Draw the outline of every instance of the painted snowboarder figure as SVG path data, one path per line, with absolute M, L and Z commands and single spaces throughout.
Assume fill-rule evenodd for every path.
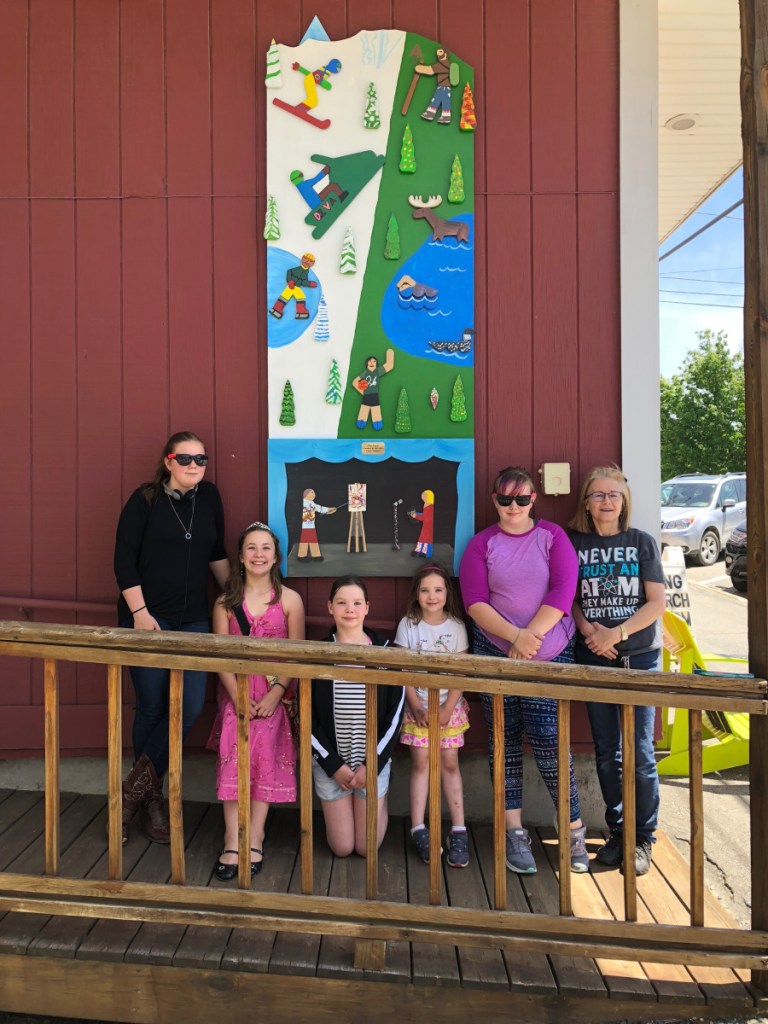
M 337 508 L 323 506 L 315 502 L 316 495 L 314 489 L 308 488 L 303 491 L 302 512 L 302 524 L 297 554 L 297 558 L 301 561 L 312 560 L 324 560 L 318 543 L 315 519 L 317 514 L 324 515 L 336 513 Z
M 436 77 L 436 84 L 433 96 L 426 109 L 422 112 L 421 117 L 426 120 L 433 121 L 441 109 L 440 115 L 437 119 L 438 123 L 451 123 L 451 63 L 450 54 L 441 46 L 436 52 L 436 61 L 431 65 L 417 64 L 414 69 L 417 74 Z
M 318 88 L 329 90 L 333 87 L 329 80 L 330 74 L 338 74 L 342 67 L 340 60 L 334 58 L 321 68 L 312 71 L 303 67 L 297 62 L 292 63 L 292 69 L 304 75 L 305 100 L 297 104 L 290 104 L 279 98 L 273 98 L 273 104 L 302 119 L 322 129 L 328 128 L 331 124 L 330 119 L 320 120 L 310 113 L 319 103 Z
M 347 198 L 348 192 L 342 190 L 338 184 L 330 180 L 330 167 L 325 165 L 313 178 L 306 178 L 300 170 L 293 170 L 290 175 L 290 179 L 312 211 L 331 194 L 336 195 L 341 203 Z M 321 188 L 314 187 L 324 179 L 329 179 Z
M 286 286 L 268 313 L 278 319 L 282 318 L 285 306 L 290 299 L 295 299 L 295 319 L 308 319 L 310 315 L 305 303 L 306 295 L 302 288 L 317 288 L 317 281 L 309 280 L 309 273 L 315 262 L 313 254 L 307 253 L 302 256 L 300 266 L 289 269 L 286 274 Z
M 398 281 L 395 286 L 401 295 L 406 295 L 409 291 L 411 298 L 420 299 L 425 297 L 429 299 L 435 298 L 438 294 L 438 290 L 425 284 L 418 282 L 408 275 L 403 275 Z
M 361 405 L 358 414 L 356 425 L 359 429 L 364 429 L 370 416 L 375 430 L 381 430 L 383 426 L 379 394 L 379 382 L 381 377 L 392 370 L 394 366 L 394 352 L 391 348 L 386 353 L 386 357 L 383 365 L 379 365 L 377 358 L 370 355 L 366 360 L 366 368 L 364 373 L 353 380 L 352 384 L 362 395 Z
M 422 524 L 421 529 L 415 548 L 411 553 L 412 557 L 422 557 L 426 559 L 432 557 L 434 537 L 434 491 L 426 490 L 421 493 L 421 499 L 423 503 L 423 509 L 421 513 L 412 510 L 408 511 L 409 516 Z

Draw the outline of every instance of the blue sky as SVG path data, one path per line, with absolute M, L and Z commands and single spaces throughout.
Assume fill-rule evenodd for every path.
M 659 264 L 660 307 L 660 371 L 662 376 L 668 376 L 678 371 L 687 353 L 698 346 L 696 330 L 726 331 L 732 351 L 743 351 L 743 206 L 737 208 L 711 228 Z M 672 249 L 742 197 L 742 172 L 740 168 L 659 247 L 660 256 Z

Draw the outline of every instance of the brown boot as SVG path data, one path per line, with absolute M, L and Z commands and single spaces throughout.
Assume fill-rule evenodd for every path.
M 155 843 L 170 844 L 170 825 L 167 805 L 163 795 L 163 785 L 157 776 L 153 764 L 148 760 L 151 785 L 140 805 L 139 812 L 142 829 L 146 837 Z
M 131 770 L 122 786 L 122 842 L 124 846 L 128 842 L 130 822 L 137 809 L 141 806 L 147 794 L 151 791 L 153 777 L 156 778 L 153 765 L 146 754 L 142 754 Z

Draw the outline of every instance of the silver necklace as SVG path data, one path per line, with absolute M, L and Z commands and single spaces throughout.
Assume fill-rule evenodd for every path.
M 173 505 L 173 501 L 169 495 L 167 495 L 170 506 L 184 533 L 185 539 L 189 541 L 192 539 L 192 531 L 191 533 L 194 518 L 196 497 L 193 497 L 192 502 L 192 514 L 190 519 L 190 523 L 188 529 L 184 524 Z

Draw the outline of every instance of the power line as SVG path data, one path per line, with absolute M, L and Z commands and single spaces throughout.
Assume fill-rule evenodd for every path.
M 692 305 L 702 307 L 713 307 L 743 310 L 743 303 L 738 305 L 701 302 L 687 302 L 679 300 L 660 299 L 660 302 L 667 304 L 675 304 Z
M 668 276 L 691 273 L 709 273 L 732 272 L 740 271 L 743 272 L 744 268 L 742 265 L 737 267 L 723 268 L 713 268 L 686 270 L 669 271 L 659 272 L 659 276 Z
M 660 293 L 665 294 L 701 295 L 721 297 L 732 297 L 738 299 L 743 299 L 743 290 L 741 294 L 735 293 L 724 293 L 712 291 L 698 292 L 686 290 L 672 289 L 660 289 Z
M 659 257 L 659 262 L 664 260 L 674 253 L 678 251 L 704 232 L 708 230 L 734 210 L 743 204 L 744 200 L 741 198 L 707 224 L 703 226 L 671 249 Z
M 743 281 L 730 281 L 718 279 L 707 279 L 687 277 L 677 277 L 671 278 L 665 277 L 660 283 L 664 285 L 670 285 L 679 282 L 687 282 L 711 285 L 728 285 L 741 288 L 743 289 Z

